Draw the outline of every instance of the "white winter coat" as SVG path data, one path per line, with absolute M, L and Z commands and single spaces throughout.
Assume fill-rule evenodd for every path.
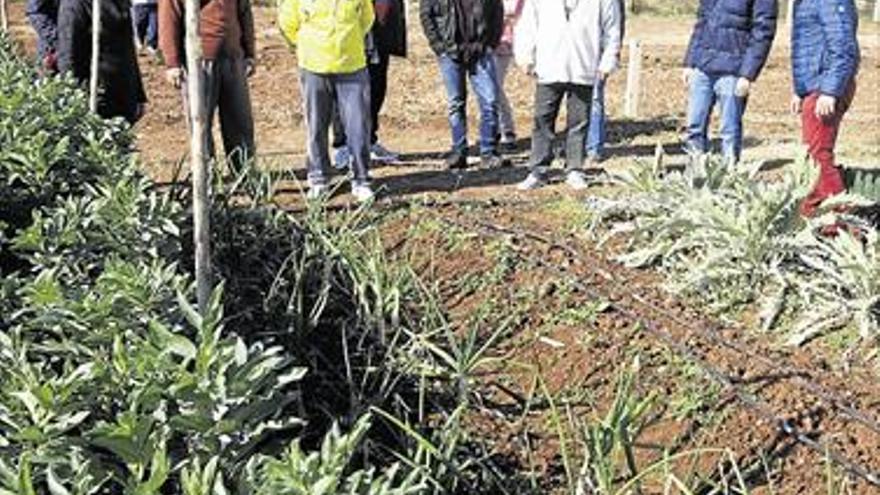
M 618 0 L 526 0 L 521 17 L 517 24 L 514 39 L 514 55 L 519 66 L 526 68 L 533 68 L 540 84 L 569 83 L 594 85 L 599 71 L 610 73 L 617 68 L 621 42 L 621 14 Z

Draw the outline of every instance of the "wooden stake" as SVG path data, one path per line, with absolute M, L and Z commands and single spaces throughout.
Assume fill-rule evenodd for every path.
M 97 100 L 98 96 L 99 70 L 100 54 L 101 20 L 101 0 L 92 0 L 92 45 L 90 78 L 89 93 L 89 107 L 92 113 L 96 113 L 98 108 L 98 104 Z
M 0 0 L 0 27 L 4 31 L 8 31 L 8 15 L 7 0 Z
M 630 41 L 629 47 L 629 59 L 626 90 L 624 101 L 624 115 L 628 118 L 638 118 L 639 101 L 641 92 L 640 88 L 642 59 L 641 50 L 641 43 L 638 39 Z
M 638 8 L 636 0 L 625 0 L 625 4 L 624 7 L 628 13 L 632 14 L 636 14 L 637 8 Z
M 209 170 L 207 146 L 207 135 L 209 127 L 206 117 L 205 89 L 205 77 L 202 69 L 203 57 L 199 28 L 200 0 L 185 0 L 185 49 L 187 56 L 187 75 L 186 79 L 191 127 L 191 168 L 193 192 L 193 210 L 196 284 L 199 311 L 203 316 L 207 314 L 210 298 L 212 293 L 210 243 L 210 216 L 211 200 L 209 192 Z

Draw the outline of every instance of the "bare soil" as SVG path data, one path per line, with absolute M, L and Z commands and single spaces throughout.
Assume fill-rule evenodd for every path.
M 659 290 L 659 277 L 649 272 L 628 270 L 608 260 L 609 255 L 587 239 L 564 234 L 573 223 L 570 214 L 549 214 L 531 203 L 519 205 L 440 206 L 389 219 L 381 232 L 397 256 L 412 262 L 428 283 L 437 285 L 453 322 L 463 333 L 474 327 L 488 335 L 509 324 L 493 353 L 502 359 L 478 384 L 482 405 L 471 419 L 474 434 L 488 439 L 498 452 L 539 473 L 548 493 L 564 493 L 559 425 L 554 424 L 554 414 L 562 414 L 567 452 L 580 460 L 578 424 L 602 416 L 613 399 L 617 374 L 639 356 L 639 391 L 658 394 L 652 418 L 638 443 L 637 458 L 643 467 L 667 454 L 709 447 L 730 450 L 755 493 L 825 493 L 828 459 L 781 432 L 783 424 L 808 440 L 819 441 L 874 472 L 880 465 L 880 432 L 847 416 L 840 405 L 864 414 L 869 423 L 880 421 L 880 387 L 874 369 L 841 369 L 839 356 L 820 347 L 780 348 L 773 335 L 759 335 L 736 324 L 725 324 L 686 301 Z M 695 463 L 697 471 L 709 477 L 719 461 L 718 454 L 701 456 Z M 694 354 L 689 357 L 648 329 L 654 328 Z M 852 493 L 876 493 L 868 483 L 851 483 Z M 754 410 L 739 395 L 753 397 L 769 409 Z M 529 236 L 486 230 L 486 224 L 523 232 Z M 564 212 L 569 198 L 547 198 Z M 720 386 L 707 371 L 719 373 L 731 386 Z M 529 238 L 533 233 L 554 241 L 550 244 Z M 661 487 L 651 487 L 646 493 L 658 493 Z

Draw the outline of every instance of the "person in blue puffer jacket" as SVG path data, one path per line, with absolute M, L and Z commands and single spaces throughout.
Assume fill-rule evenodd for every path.
M 842 119 L 852 102 L 855 94 L 855 81 L 859 66 L 860 54 L 857 36 L 858 14 L 853 0 L 796 0 L 792 28 L 792 63 L 793 85 L 792 111 L 801 114 L 803 140 L 811 157 L 819 165 L 819 178 L 812 191 L 801 205 L 801 214 L 808 217 L 813 215 L 824 200 L 845 190 L 842 170 L 835 164 L 834 148 Z
M 720 133 L 722 144 L 722 154 L 726 161 L 734 163 L 739 160 L 742 149 L 742 119 L 751 85 L 759 76 L 767 60 L 776 31 L 778 8 L 778 0 L 701 0 L 697 20 L 685 58 L 684 81 L 689 88 L 688 120 L 685 148 L 691 155 L 709 152 L 708 127 L 714 103 L 718 102 L 721 114 Z

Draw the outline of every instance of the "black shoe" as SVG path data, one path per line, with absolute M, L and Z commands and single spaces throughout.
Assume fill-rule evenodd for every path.
M 502 140 L 499 144 L 499 149 L 501 153 L 506 154 L 515 154 L 519 152 L 519 149 L 515 141 L 504 141 Z
M 467 157 L 466 153 L 461 152 L 457 151 L 452 151 L 446 156 L 445 160 L 446 166 L 450 169 L 463 169 L 467 167 Z
M 481 164 L 483 168 L 491 169 L 496 168 L 506 167 L 511 165 L 510 161 L 496 154 L 485 154 L 481 156 Z

